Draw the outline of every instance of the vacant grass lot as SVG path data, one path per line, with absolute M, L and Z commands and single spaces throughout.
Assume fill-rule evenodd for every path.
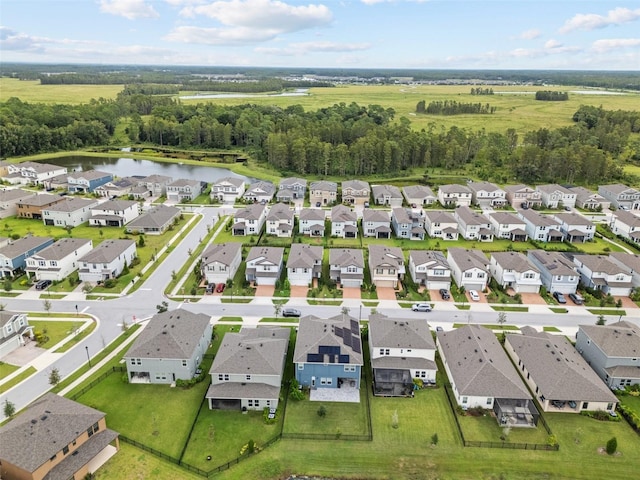
M 50 321 L 38 320 L 30 320 L 29 323 L 34 328 L 34 333 L 41 332 L 49 339 L 39 347 L 47 349 L 50 348 L 68 336 L 74 334 L 75 331 L 83 325 L 84 321 L 62 321 L 54 320 Z
M 41 85 L 39 80 L 33 81 L 23 81 L 16 79 L 0 77 L 0 101 L 5 101 L 12 97 L 20 98 L 23 102 L 32 103 L 49 103 L 77 104 L 88 103 L 92 99 L 97 99 L 101 97 L 107 99 L 115 99 L 116 95 L 122 90 L 123 85 Z

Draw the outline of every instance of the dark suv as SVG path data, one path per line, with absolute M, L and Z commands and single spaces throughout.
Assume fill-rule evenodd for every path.
M 38 290 L 43 290 L 50 286 L 52 283 L 52 281 L 50 280 L 39 280 L 35 285 L 35 289 Z
M 450 298 L 450 294 L 448 290 L 446 289 L 440 289 L 439 292 L 443 300 L 449 300 Z

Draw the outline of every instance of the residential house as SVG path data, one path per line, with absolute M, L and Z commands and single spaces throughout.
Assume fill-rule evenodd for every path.
M 391 247 L 380 245 L 369 245 L 368 250 L 368 264 L 372 282 L 377 288 L 386 287 L 398 288 L 398 280 L 404 279 L 405 269 L 404 256 L 402 250 L 398 247 Z
M 245 189 L 245 184 L 243 179 L 234 177 L 224 177 L 214 182 L 211 187 L 210 196 L 212 200 L 224 203 L 233 203 L 243 196 Z
M 592 191 L 580 186 L 575 187 L 570 187 L 570 190 L 576 194 L 576 206 L 583 209 L 592 211 L 596 210 L 600 211 L 609 209 L 611 202 L 598 193 Z
M 35 480 L 81 480 L 90 477 L 119 450 L 119 434 L 107 427 L 104 413 L 53 393 L 47 393 L 26 407 L 25 411 L 13 418 L 0 428 L 0 437 L 2 441 L 0 452 L 0 476 L 4 479 Z
M 527 208 L 542 207 L 542 196 L 541 192 L 523 184 L 519 184 L 517 185 L 513 185 L 505 186 L 506 198 L 510 205 L 514 208 L 526 207 Z
M 435 361 L 435 355 L 436 347 L 428 323 L 422 319 L 411 319 L 391 317 L 380 314 L 371 314 L 369 318 L 369 331 L 368 338 L 369 342 L 373 383 L 373 394 L 379 396 L 413 396 L 414 388 L 414 378 L 426 384 L 435 385 L 437 368 Z
M 412 185 L 410 186 L 403 187 L 402 191 L 408 205 L 424 206 L 433 205 L 438 200 L 436 195 L 435 195 L 430 187 L 421 185 Z
M 640 217 L 639 217 L 628 211 L 622 210 L 616 210 L 611 216 L 611 221 L 610 228 L 613 233 L 636 243 L 640 243 Z
M 577 193 L 567 188 L 557 184 L 537 185 L 537 189 L 541 194 L 542 202 L 545 207 L 550 208 L 559 208 L 566 207 L 575 208 Z
M 251 204 L 237 211 L 234 216 L 234 223 L 232 227 L 232 234 L 235 236 L 259 235 L 266 220 L 267 214 L 266 205 L 260 204 Z
M 366 182 L 358 180 L 350 180 L 342 182 L 342 202 L 346 204 L 362 206 L 369 202 L 371 191 L 369 184 Z
M 203 277 L 207 280 L 208 284 L 214 284 L 225 283 L 229 280 L 233 280 L 242 260 L 242 244 L 238 242 L 231 242 L 219 244 L 211 243 L 201 255 L 201 270 Z
M 278 203 L 270 208 L 266 218 L 266 233 L 269 235 L 275 235 L 278 237 L 291 237 L 294 226 L 294 211 L 287 205 L 282 203 Z
M 304 208 L 300 211 L 299 218 L 299 233 L 303 235 L 307 235 L 311 237 L 324 237 L 325 231 L 325 224 L 326 214 L 324 210 L 315 208 Z
M 314 246 L 307 244 L 292 244 L 287 261 L 287 278 L 291 286 L 312 286 L 313 280 L 321 277 L 322 269 L 323 248 L 320 246 Z
M 504 347 L 532 392 L 537 398 L 543 411 L 550 412 L 577 413 L 584 411 L 606 410 L 610 411 L 616 408 L 617 398 L 587 363 L 564 335 L 553 335 L 547 332 L 538 332 L 531 327 L 522 327 L 522 334 L 507 334 Z
M 264 181 L 258 181 L 249 185 L 249 186 L 242 196 L 246 201 L 255 202 L 259 202 L 264 204 L 268 203 L 272 200 L 275 193 L 276 187 L 272 183 Z
M 529 250 L 527 256 L 534 266 L 539 269 L 541 282 L 548 292 L 557 292 L 565 294 L 576 293 L 580 278 L 575 264 L 560 252 L 541 250 Z
M 1 179 L 11 184 L 38 185 L 44 185 L 46 181 L 57 176 L 67 174 L 67 168 L 55 165 L 30 161 L 26 162 L 5 165 L 8 173 Z
M 640 288 L 640 255 L 636 254 L 620 252 L 610 252 L 608 256 L 610 261 L 624 269 L 629 270 L 632 276 L 632 284 L 633 288 Z
M 528 390 L 500 344 L 495 334 L 489 329 L 479 325 L 468 325 L 449 331 L 438 331 L 436 341 L 443 365 L 449 379 L 456 403 L 464 409 L 476 407 L 493 410 L 499 425 L 507 427 L 536 426 L 539 414 Z
M 528 236 L 526 232 L 526 223 L 521 218 L 510 212 L 496 212 L 488 215 L 490 223 L 495 236 L 501 239 L 508 239 L 511 241 L 528 241 Z
M 136 188 L 138 184 L 138 179 L 130 177 L 125 177 L 110 181 L 102 185 L 95 188 L 94 193 L 102 197 L 115 198 L 125 196 L 131 194 L 134 188 Z M 145 187 L 143 191 L 147 192 Z
M 280 181 L 278 191 L 276 194 L 276 201 L 279 202 L 289 203 L 297 199 L 304 199 L 306 194 L 307 184 L 307 180 L 302 178 L 294 177 L 290 177 L 288 178 L 284 178 Z
M 255 283 L 253 285 L 275 285 L 282 273 L 284 249 L 280 247 L 252 247 L 250 250 L 246 259 L 246 281 Z
M 178 222 L 182 211 L 176 207 L 168 206 L 162 204 L 153 207 L 143 214 L 137 217 L 132 221 L 126 225 L 126 232 L 131 233 L 138 234 L 142 233 L 152 235 L 159 235 L 165 232 L 172 226 Z
M 447 254 L 447 260 L 451 268 L 452 275 L 455 282 L 458 287 L 464 287 L 467 291 L 471 290 L 484 291 L 487 287 L 490 278 L 489 267 L 490 262 L 483 252 L 475 249 L 471 250 L 456 247 L 454 248 L 449 248 Z
M 166 185 L 166 194 L 167 200 L 180 203 L 194 201 L 205 190 L 207 186 L 206 182 L 188 179 L 178 179 Z
M 520 209 L 517 214 L 525 223 L 525 230 L 530 239 L 539 242 L 560 242 L 564 241 L 564 235 L 560 229 L 560 223 L 551 217 L 546 215 L 543 215 L 535 211 Z
M 23 313 L 19 313 L 2 310 L 0 313 L 0 358 L 2 358 L 19 347 L 25 345 L 25 338 L 30 339 L 34 339 L 33 328 L 28 322 L 27 314 Z
M 277 409 L 279 403 L 280 393 L 289 342 L 290 328 L 259 326 L 255 328 L 244 327 L 238 332 L 227 332 L 224 336 L 209 372 L 211 376 L 211 383 L 205 396 L 211 409 L 246 411 L 250 410 Z
M 140 208 L 138 202 L 127 200 L 109 200 L 96 206 L 91 209 L 91 217 L 88 222 L 92 226 L 106 226 L 121 227 L 132 221 L 140 215 Z
M 636 210 L 640 209 L 640 190 L 621 184 L 611 184 L 609 185 L 601 185 L 598 189 L 598 193 L 610 202 L 610 206 L 617 210 Z
M 62 281 L 79 268 L 79 260 L 93 248 L 91 239 L 70 238 L 64 237 L 47 247 L 39 251 L 26 259 L 26 272 L 29 277 L 33 274 L 38 281 L 41 280 Z
M 34 194 L 28 197 L 19 199 L 17 203 L 17 216 L 21 218 L 42 219 L 42 210 L 49 208 L 59 202 L 63 201 L 65 197 L 55 194 L 46 194 Z
M 561 213 L 553 214 L 553 218 L 560 223 L 560 230 L 568 241 L 572 243 L 583 243 L 587 241 L 593 241 L 596 229 L 595 225 L 585 217 L 574 212 L 565 212 Z
M 113 176 L 111 173 L 94 170 L 90 170 L 84 171 L 73 172 L 67 175 L 66 181 L 69 192 L 74 193 L 93 193 L 97 187 L 101 186 L 113 180 Z
M 442 206 L 449 207 L 470 206 L 472 201 L 472 191 L 468 187 L 457 184 L 450 184 L 448 185 L 441 185 L 438 190 L 438 200 Z
M 364 259 L 362 251 L 359 249 L 333 248 L 329 250 L 330 279 L 343 287 L 362 287 L 364 276 Z
M 384 210 L 370 209 L 366 209 L 363 211 L 362 222 L 362 228 L 364 237 L 384 238 L 385 239 L 390 238 L 391 233 L 389 213 Z
M 341 396 L 345 396 L 351 393 L 352 400 L 359 401 L 361 370 L 364 363 L 363 350 L 358 320 L 346 314 L 339 315 L 326 319 L 310 315 L 301 318 L 299 323 L 293 359 L 295 367 L 295 377 L 299 385 L 312 389 L 311 400 L 314 396 L 313 390 L 326 388 L 335 389 L 341 389 Z
M 406 209 L 401 207 L 397 207 L 392 209 L 391 219 L 391 223 L 394 231 L 397 238 L 415 240 L 424 240 L 425 234 L 424 224 L 421 216 L 416 212 L 410 209 Z
M 441 211 L 425 211 L 424 216 L 424 223 L 427 234 L 432 238 L 439 238 L 443 240 L 457 240 L 459 235 L 458 227 L 458 223 L 453 214 Z
M 53 205 L 42 210 L 42 219 L 45 225 L 61 227 L 75 227 L 87 222 L 90 218 L 92 213 L 91 209 L 99 203 L 95 200 L 75 197 L 65 197 L 62 201 L 58 202 Z
M 623 389 L 628 386 L 640 385 L 640 328 L 635 324 L 629 321 L 620 321 L 607 325 L 579 325 L 575 348 L 610 389 Z
M 20 200 L 32 196 L 33 192 L 28 191 L 17 188 L 13 188 L 9 189 L 0 189 L 0 218 L 6 218 L 12 216 L 16 216 L 18 213 L 18 207 L 17 205 Z
M 152 197 L 156 197 L 166 195 L 167 191 L 167 187 L 173 180 L 171 177 L 157 174 L 149 175 L 138 180 L 138 187 L 144 187 L 147 192 L 148 196 Z
M 213 327 L 210 316 L 202 313 L 195 313 L 182 309 L 177 309 L 156 314 L 150 319 L 140 335 L 136 338 L 124 357 L 127 369 L 128 378 L 131 383 L 175 384 L 176 380 L 191 380 L 195 375 L 212 340 Z
M 340 204 L 332 207 L 330 216 L 331 224 L 331 236 L 342 238 L 357 238 L 358 234 L 357 214 L 350 208 L 344 205 Z
M 129 239 L 108 239 L 103 241 L 96 247 L 79 259 L 79 279 L 84 282 L 92 282 L 96 283 L 119 277 L 123 272 L 125 265 L 130 266 L 132 262 L 137 256 L 136 245 L 136 241 Z
M 374 203 L 378 205 L 383 205 L 393 207 L 401 207 L 403 202 L 403 197 L 399 188 L 392 185 L 373 185 L 372 188 Z
M 573 254 L 573 261 L 576 266 L 581 278 L 581 283 L 590 288 L 600 290 L 607 294 L 614 296 L 629 296 L 632 288 L 632 275 L 629 267 L 622 266 L 610 260 L 607 256 L 601 255 Z
M 494 234 L 491 228 L 491 222 L 486 216 L 473 210 L 467 206 L 460 206 L 454 210 L 454 217 L 458 223 L 458 228 L 464 239 L 485 242 L 489 242 L 493 241 Z
M 409 253 L 409 269 L 413 282 L 418 285 L 424 285 L 428 290 L 450 289 L 451 283 L 451 269 L 444 255 L 441 251 L 425 250 L 411 250 Z
M 469 182 L 467 185 L 472 193 L 472 204 L 483 207 L 488 207 L 499 208 L 505 206 L 507 203 L 505 190 L 490 182 L 483 181 L 479 182 Z
M 0 272 L 3 277 L 13 277 L 22 273 L 26 267 L 26 259 L 53 244 L 54 240 L 48 237 L 40 237 L 28 235 L 11 242 L 0 248 Z
M 310 184 L 309 192 L 310 204 L 313 206 L 325 206 L 334 204 L 337 200 L 337 192 L 338 188 L 337 183 L 328 181 L 317 181 Z
M 491 274 L 498 284 L 506 289 L 509 288 L 513 289 L 515 293 L 538 293 L 542 284 L 540 272 L 524 253 L 511 251 L 509 252 L 493 252 L 491 256 L 489 269 Z

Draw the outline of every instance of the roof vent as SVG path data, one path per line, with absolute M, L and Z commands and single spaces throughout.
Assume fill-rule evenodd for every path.
M 36 424 L 37 422 L 37 420 L 36 419 L 32 419 L 31 422 L 32 424 Z
M 44 415 L 39 418 L 43 421 L 47 419 L 48 418 L 47 415 Z

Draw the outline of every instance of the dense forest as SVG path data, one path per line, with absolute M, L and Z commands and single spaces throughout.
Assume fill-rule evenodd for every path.
M 460 102 L 447 100 L 443 101 L 433 101 L 425 106 L 426 101 L 422 100 L 416 105 L 416 113 L 422 113 L 440 115 L 480 114 L 495 114 L 496 108 L 487 103 L 486 104 L 467 102 Z
M 545 90 L 543 91 L 537 91 L 535 94 L 535 99 L 539 101 L 566 101 L 570 98 L 567 92 L 562 92 Z
M 191 149 L 232 149 L 244 151 L 278 171 L 301 175 L 309 174 L 346 177 L 377 174 L 400 174 L 409 169 L 441 168 L 450 171 L 463 170 L 471 163 L 479 177 L 503 183 L 518 181 L 526 183 L 552 182 L 593 184 L 614 181 L 622 177 L 621 160 L 640 161 L 640 145 L 636 138 L 630 143 L 630 134 L 640 132 L 640 112 L 610 111 L 594 107 L 581 107 L 573 116 L 574 125 L 554 130 L 543 128 L 520 136 L 512 129 L 499 133 L 432 126 L 422 131 L 413 130 L 407 118 L 396 119 L 394 110 L 375 105 L 341 104 L 306 112 L 300 104 L 285 108 L 253 105 L 223 106 L 210 103 L 184 105 L 170 97 L 145 95 L 136 88 L 126 88 L 113 100 L 98 99 L 82 106 L 31 104 L 13 98 L 0 104 L 0 153 L 7 157 L 112 144 L 116 126 L 123 125 L 131 144 L 146 144 Z

